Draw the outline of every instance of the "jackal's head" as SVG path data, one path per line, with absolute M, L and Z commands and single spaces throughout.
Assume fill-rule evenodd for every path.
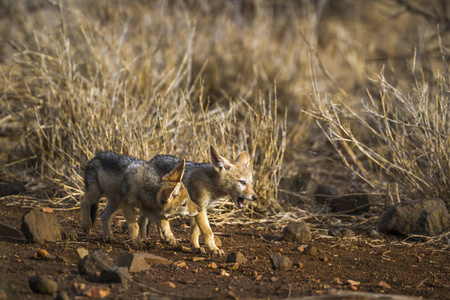
M 185 166 L 185 160 L 183 160 L 168 174 L 162 177 L 162 183 L 157 196 L 158 202 L 162 210 L 162 214 L 166 216 L 175 215 L 186 215 L 193 216 L 197 215 L 201 208 L 193 202 L 190 198 L 186 188 L 182 182 Z
M 253 188 L 253 184 L 252 173 L 250 169 L 250 162 L 249 155 L 245 152 L 241 153 L 233 162 L 219 155 L 213 146 L 210 146 L 210 153 L 211 161 L 219 174 L 219 180 L 218 187 L 229 195 L 238 208 L 244 208 L 244 200 L 257 200 L 256 194 Z

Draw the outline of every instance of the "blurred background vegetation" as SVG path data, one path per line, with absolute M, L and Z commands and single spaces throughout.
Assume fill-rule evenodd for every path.
M 172 154 L 194 161 L 209 161 L 208 145 L 214 144 L 221 154 L 232 159 L 242 151 L 250 152 L 260 202 L 246 209 L 253 214 L 269 215 L 295 207 L 310 212 L 317 211 L 308 182 L 333 186 L 341 195 L 356 189 L 388 203 L 421 197 L 438 197 L 450 204 L 449 77 L 448 66 L 450 39 L 450 2 L 439 0 L 328 1 L 324 0 L 280 1 L 251 0 L 195 1 L 121 1 L 117 0 L 31 1 L 3 0 L 0 9 L 0 120 L 2 181 L 16 180 L 25 182 L 35 198 L 49 198 L 61 205 L 77 206 L 83 191 L 83 167 L 98 151 L 111 150 L 147 159 L 157 154 Z

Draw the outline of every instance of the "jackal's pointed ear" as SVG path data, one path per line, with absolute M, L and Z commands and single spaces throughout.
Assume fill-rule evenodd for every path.
M 239 162 L 242 163 L 248 167 L 250 167 L 250 161 L 249 156 L 247 152 L 242 152 L 235 160 L 235 162 Z
M 162 180 L 165 181 L 177 182 L 181 182 L 184 173 L 185 167 L 185 160 L 183 159 L 170 173 L 164 176 L 163 176 Z
M 178 196 L 181 186 L 182 182 L 178 182 L 174 188 L 168 188 L 164 189 L 161 193 L 161 198 L 160 200 L 162 204 L 166 204 Z
M 225 158 L 219 155 L 214 147 L 211 144 L 210 149 L 210 156 L 212 164 L 216 167 L 220 169 L 224 169 L 229 170 L 231 167 L 231 163 Z

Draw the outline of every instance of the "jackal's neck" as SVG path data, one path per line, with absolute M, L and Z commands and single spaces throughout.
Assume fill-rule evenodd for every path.
M 207 199 L 208 199 L 208 202 L 213 202 L 228 195 L 220 179 L 220 175 L 215 167 L 212 164 L 204 163 L 201 164 L 196 164 L 191 166 L 187 166 L 189 182 L 187 184 L 188 190 L 194 192 L 194 195 L 191 195 L 191 198 L 203 198 L 201 199 L 192 199 L 199 204 Z

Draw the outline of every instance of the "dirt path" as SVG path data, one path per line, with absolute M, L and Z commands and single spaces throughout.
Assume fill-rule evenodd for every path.
M 149 271 L 132 274 L 132 283 L 128 286 L 110 284 L 111 291 L 108 297 L 112 299 L 145 299 L 151 296 L 167 296 L 171 298 L 248 298 L 279 299 L 288 297 L 323 294 L 335 290 L 350 290 L 420 296 L 430 299 L 450 299 L 450 255 L 443 245 L 407 244 L 392 238 L 373 239 L 363 234 L 343 239 L 321 235 L 313 230 L 313 240 L 310 244 L 318 249 L 317 255 L 302 253 L 300 244 L 279 241 L 282 232 L 262 227 L 229 226 L 212 228 L 221 239 L 225 253 L 240 251 L 250 261 L 236 270 L 213 269 L 207 266 L 212 262 L 225 263 L 226 257 L 216 258 L 204 256 L 204 260 L 194 261 L 200 256 L 159 244 L 154 228 L 148 252 L 174 261 L 185 261 L 186 267 L 177 268 L 172 265 L 152 267 Z M 88 281 L 78 274 L 76 263 L 60 257 L 67 257 L 79 247 L 84 247 L 90 251 L 101 249 L 115 260 L 121 254 L 132 251 L 125 243 L 127 236 L 116 221 L 115 233 L 119 241 L 115 244 L 106 244 L 101 241 L 100 226 L 96 224 L 94 238 L 89 240 L 79 229 L 79 210 L 55 212 L 66 235 L 72 238 L 61 242 L 40 244 L 30 244 L 24 239 L 0 238 L 0 288 L 7 292 L 8 299 L 51 299 L 51 297 L 32 293 L 28 285 L 28 277 L 35 275 L 45 275 L 57 280 L 60 290 L 64 290 L 73 299 L 76 295 L 73 284 L 100 285 Z M 20 229 L 20 218 L 26 210 L 8 206 L 0 202 L 0 220 Z M 273 270 L 269 256 L 277 251 L 294 261 L 294 269 L 289 271 Z M 174 235 L 187 247 L 188 229 L 183 220 L 173 220 Z M 47 260 L 27 258 L 27 253 L 37 248 L 42 248 L 59 258 Z M 359 281 L 353 287 L 348 284 L 348 280 Z M 386 282 L 386 287 L 380 286 L 380 282 Z

